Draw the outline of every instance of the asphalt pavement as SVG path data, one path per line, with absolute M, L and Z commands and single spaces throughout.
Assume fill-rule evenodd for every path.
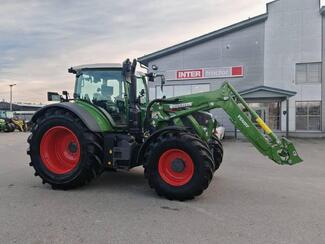
M 40 178 L 34 176 L 34 170 L 28 165 L 29 159 L 26 153 L 28 133 L 16 133 L 7 134 L 0 132 L 0 243 L 29 243 L 33 244 L 50 243 L 223 243 L 260 243 L 325 244 L 325 140 L 293 140 L 304 162 L 295 166 L 279 166 L 258 153 L 256 149 L 247 142 L 229 140 L 224 142 L 225 157 L 224 161 L 207 190 L 194 200 L 185 202 L 169 201 L 159 197 L 148 186 L 143 176 L 143 169 L 139 167 L 128 172 L 107 172 L 88 185 L 79 189 L 68 191 L 56 191 L 41 183 Z

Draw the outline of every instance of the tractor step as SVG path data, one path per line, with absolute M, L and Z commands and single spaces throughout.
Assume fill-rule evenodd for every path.
M 128 170 L 137 165 L 135 165 L 137 157 L 137 150 L 141 146 L 137 143 L 136 143 L 133 137 L 129 135 L 126 135 L 114 133 L 108 133 L 104 135 L 104 162 L 106 163 L 106 167 L 112 169 L 117 169 Z

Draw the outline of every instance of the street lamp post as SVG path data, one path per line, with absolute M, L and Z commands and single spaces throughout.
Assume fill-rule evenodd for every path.
M 12 90 L 13 86 L 16 86 L 16 84 L 11 84 L 9 85 L 10 87 L 10 111 L 13 111 L 12 100 Z

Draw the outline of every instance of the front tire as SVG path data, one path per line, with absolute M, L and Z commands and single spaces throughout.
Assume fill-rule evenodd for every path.
M 158 195 L 163 196 L 171 200 L 187 200 L 192 199 L 196 196 L 200 195 L 209 185 L 213 176 L 213 167 L 214 167 L 211 155 L 205 143 L 195 136 L 188 133 L 181 132 L 177 133 L 168 133 L 160 136 L 148 147 L 144 160 L 145 176 L 148 180 L 150 187 L 155 189 Z
M 60 109 L 49 109 L 41 116 L 37 120 L 33 126 L 31 134 L 28 139 L 29 147 L 28 153 L 31 157 L 31 161 L 30 165 L 35 169 L 35 176 L 40 176 L 44 183 L 50 184 L 53 189 L 69 189 L 81 186 L 89 182 L 102 173 L 103 169 L 102 157 L 101 136 L 90 131 L 86 127 L 80 120 L 80 119 L 68 111 Z
M 212 136 L 209 142 L 209 147 L 213 155 L 214 163 L 214 172 L 218 170 L 222 162 L 223 158 L 223 147 L 221 142 L 217 136 L 213 135 Z

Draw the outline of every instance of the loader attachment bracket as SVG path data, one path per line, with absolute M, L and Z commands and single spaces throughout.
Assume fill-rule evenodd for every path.
M 292 142 L 290 141 L 284 137 L 282 137 L 280 143 L 273 148 L 272 149 L 271 159 L 275 161 L 277 163 L 281 165 L 294 165 L 299 163 L 303 161 L 299 156 Z

